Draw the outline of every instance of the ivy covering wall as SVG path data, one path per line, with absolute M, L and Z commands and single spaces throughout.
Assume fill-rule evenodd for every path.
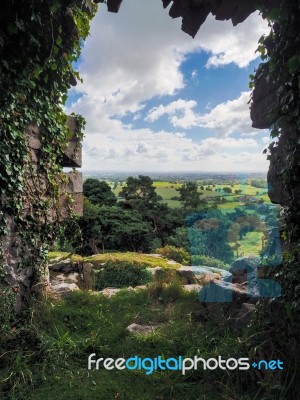
M 1 249 L 0 286 L 2 307 L 5 311 L 0 317 L 3 326 L 10 321 L 11 313 L 24 310 L 25 299 L 38 289 L 39 276 L 45 262 L 45 252 L 55 236 L 60 217 L 59 202 L 63 151 L 70 135 L 66 122 L 67 118 L 63 111 L 68 89 L 80 79 L 72 64 L 79 56 L 82 42 L 88 35 L 90 21 L 96 10 L 96 5 L 89 1 L 75 0 L 68 1 L 50 0 L 20 0 L 16 1 L 4 0 L 0 6 L 0 131 L 1 138 L 0 155 L 0 188 L 1 192 L 0 225 Z M 31 139 L 39 140 L 41 144 L 37 159 L 33 159 L 33 154 L 29 149 Z M 77 116 L 79 126 L 77 136 L 81 140 L 84 120 Z

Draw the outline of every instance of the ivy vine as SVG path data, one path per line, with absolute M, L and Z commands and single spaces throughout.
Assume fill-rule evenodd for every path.
M 45 263 L 47 247 L 52 242 L 59 224 L 59 205 L 62 164 L 62 154 L 70 135 L 67 125 L 67 117 L 62 108 L 67 98 L 67 90 L 80 79 L 78 72 L 74 69 L 74 62 L 78 59 L 83 41 L 89 33 L 90 22 L 96 11 L 97 6 L 88 0 L 27 0 L 11 1 L 5 0 L 0 7 L 0 133 L 1 137 L 0 156 L 0 185 L 1 197 L 0 220 L 0 236 L 3 241 L 6 234 L 15 239 L 20 259 L 17 270 L 31 269 L 29 291 L 34 287 L 41 269 Z M 28 145 L 29 136 L 26 130 L 29 125 L 38 127 L 41 146 L 38 162 L 33 162 Z M 10 287 L 6 276 L 7 266 L 5 262 L 7 256 L 1 246 L 0 288 L 4 299 L 10 298 L 7 293 L 18 293 L 19 287 Z M 78 126 L 78 138 L 82 139 L 85 120 L 77 115 Z
M 299 376 L 297 379 L 297 367 L 299 356 L 299 340 L 300 274 L 300 202 L 299 198 L 300 190 L 300 50 L 300 31 L 299 27 L 300 13 L 300 0 L 278 0 L 275 7 L 273 2 L 265 2 L 261 10 L 262 15 L 268 22 L 271 29 L 269 35 L 265 35 L 260 38 L 258 50 L 264 62 L 258 67 L 255 75 L 251 77 L 250 87 L 255 90 L 255 86 L 263 74 L 266 82 L 276 90 L 270 106 L 269 115 L 272 124 L 270 128 L 271 138 L 276 139 L 277 144 L 271 144 L 269 148 L 270 152 L 268 156 L 272 167 L 277 173 L 281 180 L 282 187 L 290 200 L 285 202 L 282 214 L 285 218 L 286 226 L 282 236 L 284 259 L 282 264 L 266 272 L 265 277 L 270 277 L 280 283 L 282 294 L 280 298 L 261 301 L 258 309 L 257 318 L 253 322 L 257 333 L 257 326 L 263 331 L 260 336 L 262 343 L 255 339 L 252 343 L 261 355 L 271 358 L 276 355 L 285 359 L 286 376 L 276 376 L 264 382 L 260 382 L 271 398 L 296 398 L 299 392 Z M 277 378 L 277 385 L 273 383 Z

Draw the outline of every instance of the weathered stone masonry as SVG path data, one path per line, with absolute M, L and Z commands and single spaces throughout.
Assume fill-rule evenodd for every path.
M 34 250 L 30 244 L 25 242 L 20 236 L 14 217 L 7 215 L 7 235 L 2 238 L 3 255 L 3 259 L 6 272 L 6 282 L 17 295 L 16 310 L 17 313 L 21 310 L 24 298 L 32 289 L 32 284 L 34 276 L 33 266 L 22 267 L 20 260 L 34 258 Z M 47 198 L 48 194 L 47 189 L 47 177 L 40 172 L 39 165 L 43 152 L 43 148 L 41 144 L 40 131 L 39 127 L 34 124 L 29 124 L 26 128 L 24 133 L 27 139 L 30 161 L 27 165 L 27 169 L 25 173 L 26 181 L 26 187 L 25 192 L 27 200 L 24 205 L 23 214 L 26 215 L 30 213 L 35 204 L 35 199 L 41 198 Z M 58 205 L 50 202 L 49 208 L 41 215 L 42 223 L 49 224 L 57 219 L 62 220 L 69 217 L 71 211 L 78 215 L 82 215 L 83 204 L 82 191 L 82 174 L 78 172 L 62 173 L 61 178 L 60 196 Z M 76 168 L 81 167 L 82 159 L 82 147 L 80 141 L 76 138 L 77 122 L 75 117 L 68 117 L 67 125 L 72 135 L 68 143 L 64 152 L 64 161 L 63 166 Z M 45 273 L 44 278 L 39 281 L 37 291 L 47 287 L 47 273 Z

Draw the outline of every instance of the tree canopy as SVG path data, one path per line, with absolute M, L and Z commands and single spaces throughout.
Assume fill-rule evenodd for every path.
M 115 195 L 112 191 L 108 183 L 107 182 L 98 180 L 99 179 L 87 178 L 83 184 L 83 195 L 93 204 L 101 206 L 104 205 L 111 206 L 116 204 L 117 200 Z
M 180 194 L 179 200 L 183 203 L 183 206 L 186 211 L 193 211 L 203 209 L 203 208 L 207 203 L 205 200 L 201 199 L 201 193 L 199 193 L 197 188 L 197 184 L 198 183 L 190 181 L 192 182 L 185 182 L 180 188 L 176 189 Z

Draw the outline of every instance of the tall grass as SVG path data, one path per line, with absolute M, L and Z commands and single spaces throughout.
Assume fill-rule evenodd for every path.
M 238 374 L 229 374 L 222 371 L 191 371 L 184 377 L 177 371 L 158 371 L 148 376 L 142 371 L 107 371 L 103 369 L 96 371 L 87 371 L 87 356 L 94 351 L 99 357 L 126 358 L 136 355 L 143 357 L 156 357 L 160 355 L 165 357 L 192 356 L 199 354 L 206 359 L 219 355 L 232 357 L 241 355 L 236 336 L 225 326 L 217 326 L 209 321 L 204 324 L 194 318 L 195 313 L 200 306 L 196 293 L 185 293 L 179 284 L 174 283 L 170 285 L 161 282 L 144 290 L 133 292 L 122 290 L 114 297 L 107 298 L 100 294 L 91 292 L 77 292 L 62 300 L 49 299 L 35 304 L 30 325 L 10 332 L 2 343 L 0 382 L 2 383 L 1 399 L 13 400 L 26 399 L 38 400 L 93 399 L 129 399 L 147 400 L 154 399 L 173 399 L 202 400 L 228 399 L 251 400 L 250 394 L 246 395 L 244 384 Z M 135 335 L 128 332 L 126 326 L 134 323 L 156 326 L 154 331 L 147 335 Z M 251 387 L 246 390 L 251 393 Z

